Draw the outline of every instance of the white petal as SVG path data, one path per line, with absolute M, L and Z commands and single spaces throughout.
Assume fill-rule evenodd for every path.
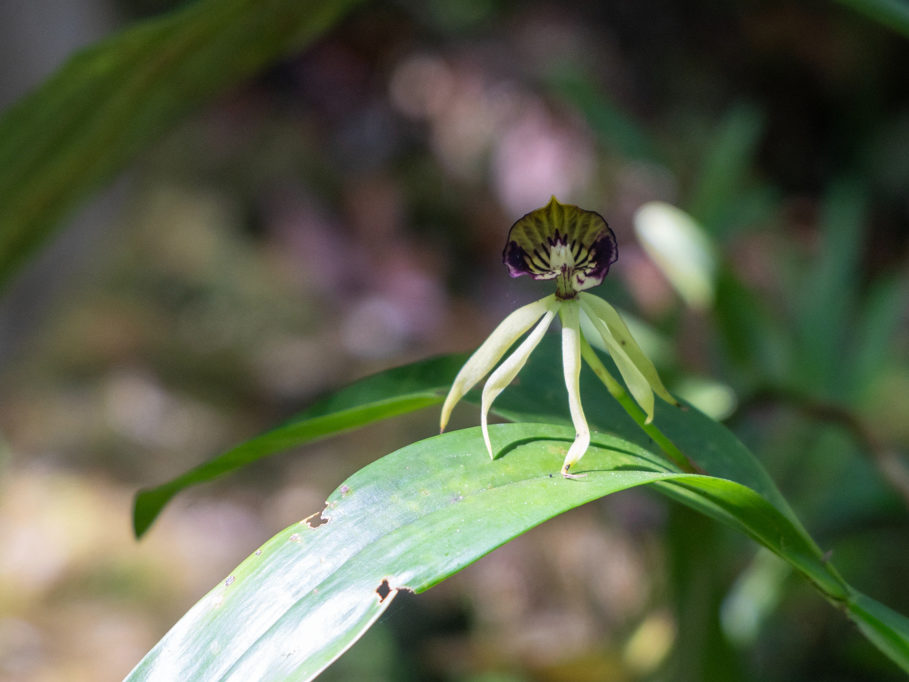
M 555 309 L 557 302 L 553 294 L 537 301 L 518 308 L 506 317 L 465 363 L 456 377 L 447 396 L 442 408 L 440 423 L 440 431 L 444 430 L 455 404 L 492 369 L 510 347 L 544 314 Z
M 531 353 L 540 342 L 551 323 L 555 314 L 555 310 L 549 310 L 543 317 L 534 329 L 528 336 L 508 358 L 500 364 L 487 381 L 483 389 L 481 405 L 481 424 L 485 443 L 491 459 L 493 453 L 488 431 L 487 419 L 492 402 L 511 382 L 526 363 Z
M 600 335 L 632 395 L 647 415 L 646 423 L 651 423 L 655 410 L 653 391 L 650 383 L 638 367 L 629 357 L 624 348 L 614 336 L 604 320 L 599 317 L 597 312 L 586 297 L 579 300 L 582 308 Z
M 566 475 L 570 467 L 586 453 L 591 439 L 589 427 L 582 408 L 579 383 L 581 366 L 581 356 L 579 318 L 579 309 L 577 301 L 567 301 L 559 310 L 562 323 L 563 367 L 572 421 L 576 432 L 575 439 L 568 451 L 561 472 Z
M 627 356 L 635 365 L 650 385 L 653 391 L 662 398 L 673 405 L 679 405 L 678 401 L 672 396 L 664 386 L 656 369 L 648 357 L 638 345 L 618 312 L 606 301 L 592 294 L 581 293 L 582 306 L 588 305 L 584 308 L 596 312 L 590 317 L 598 317 L 604 322 Z

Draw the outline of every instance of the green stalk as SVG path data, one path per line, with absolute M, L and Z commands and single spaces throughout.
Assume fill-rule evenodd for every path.
M 652 423 L 646 423 L 646 415 L 620 383 L 611 375 L 585 337 L 581 333 L 581 349 L 582 357 L 611 394 L 649 437 L 662 449 L 666 456 L 684 471 L 691 473 L 704 473 L 664 434 Z

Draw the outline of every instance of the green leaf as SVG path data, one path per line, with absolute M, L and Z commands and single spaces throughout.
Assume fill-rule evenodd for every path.
M 365 378 L 324 398 L 283 425 L 242 443 L 164 484 L 140 491 L 136 497 L 133 523 L 136 536 L 141 537 L 171 498 L 185 488 L 209 481 L 250 464 L 262 458 L 327 436 L 442 402 L 452 378 L 466 358 L 463 354 L 430 359 L 393 369 Z
M 0 121 L 0 273 L 1 283 L 38 247 L 54 228 L 91 190 L 96 189 L 146 146 L 199 106 L 273 62 L 302 48 L 336 22 L 357 0 L 197 0 L 170 14 L 139 24 L 77 54 L 39 88 L 8 110 Z
M 134 509 L 134 530 L 139 537 L 148 529 L 167 502 L 182 489 L 208 481 L 271 455 L 344 430 L 439 403 L 464 360 L 465 355 L 453 355 L 427 360 L 381 373 L 357 382 L 297 415 L 286 424 L 243 443 L 162 485 L 138 492 Z M 693 408 L 680 410 L 658 401 L 654 423 L 694 462 L 706 472 L 734 480 L 759 492 L 799 523 L 770 477 L 746 447 L 725 427 Z M 492 406 L 497 415 L 513 421 L 571 424 L 561 370 L 559 342 L 555 335 L 548 335 L 531 357 L 518 380 L 504 392 Z M 650 440 L 640 427 L 602 387 L 586 368 L 581 381 L 582 400 L 592 428 L 617 435 L 645 447 L 652 447 Z M 476 393 L 469 393 L 465 400 L 479 403 Z
M 790 516 L 794 523 L 798 521 L 780 492 L 762 465 L 731 431 L 691 406 L 681 410 L 658 400 L 654 423 L 689 459 L 707 473 L 736 481 L 757 491 Z M 510 420 L 522 422 L 552 422 L 557 420 L 569 425 L 567 401 L 559 360 L 558 339 L 551 335 L 542 342 L 513 386 L 506 390 L 494 405 L 494 412 Z M 582 402 L 591 428 L 615 435 L 649 449 L 654 447 L 646 433 L 603 388 L 591 371 L 585 371 L 581 379 Z M 602 361 L 608 365 L 612 361 L 601 355 Z
M 751 489 L 731 481 L 678 472 L 659 457 L 631 443 L 601 433 L 577 468 L 587 477 L 570 481 L 558 475 L 560 463 L 575 434 L 572 429 L 542 424 L 508 424 L 491 428 L 497 459 L 489 462 L 479 427 L 458 431 L 417 442 L 377 461 L 353 475 L 329 497 L 320 524 L 301 522 L 282 531 L 258 550 L 189 611 L 129 675 L 130 680 L 216 679 L 309 680 L 352 645 L 386 608 L 397 590 L 424 591 L 507 541 L 559 513 L 614 492 L 649 483 L 710 516 L 745 531 L 807 576 L 829 599 L 863 615 L 862 623 L 875 630 L 872 640 L 909 671 L 904 651 L 907 639 L 894 616 L 866 597 L 852 603 L 852 593 L 811 541 L 783 513 Z
M 850 616 L 865 636 L 876 646 L 905 670 L 909 672 L 909 619 L 861 593 L 854 591 L 847 606 Z

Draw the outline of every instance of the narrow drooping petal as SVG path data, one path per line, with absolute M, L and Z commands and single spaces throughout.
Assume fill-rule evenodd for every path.
M 601 337 L 608 351 L 633 397 L 647 415 L 646 423 L 650 423 L 653 418 L 655 406 L 652 388 L 647 380 L 638 368 L 625 353 L 624 349 L 614 337 L 605 322 L 596 315 L 585 302 L 581 302 L 582 308 Z
M 511 226 L 502 258 L 513 278 L 527 274 L 535 279 L 547 280 L 557 278 L 557 297 L 564 299 L 574 298 L 577 292 L 600 284 L 618 255 L 615 236 L 603 217 L 596 212 L 584 210 L 572 205 L 562 205 L 553 196 L 548 205 L 525 215 Z
M 577 301 L 566 301 L 559 310 L 562 323 L 563 368 L 571 417 L 576 432 L 575 439 L 568 451 L 561 470 L 562 475 L 567 476 L 571 466 L 581 459 L 589 447 L 591 438 L 588 424 L 582 408 L 580 390 L 581 351 L 580 338 L 579 309 Z
M 481 423 L 484 440 L 491 459 L 494 457 L 488 431 L 488 413 L 494 400 L 511 382 L 526 363 L 531 353 L 540 342 L 551 323 L 555 314 L 553 309 L 544 314 L 541 320 L 528 336 L 518 347 L 492 374 L 487 381 L 482 392 L 481 411 Z
M 600 297 L 587 293 L 580 294 L 582 304 L 587 310 L 591 310 L 605 323 L 612 335 L 649 384 L 652 390 L 664 400 L 676 406 L 681 405 L 668 391 L 663 384 L 656 369 L 648 357 L 636 342 L 626 324 L 614 307 Z
M 525 305 L 508 315 L 467 361 L 456 377 L 443 405 L 440 422 L 440 430 L 444 430 L 455 404 L 494 367 L 510 347 L 543 315 L 554 310 L 558 303 L 553 294 L 535 302 Z

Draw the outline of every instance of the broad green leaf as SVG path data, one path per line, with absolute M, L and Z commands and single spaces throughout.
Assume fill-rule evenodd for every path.
M 738 482 L 757 491 L 786 513 L 797 523 L 797 519 L 765 469 L 749 450 L 724 426 L 689 406 L 685 409 L 676 408 L 657 400 L 655 425 L 705 472 Z M 557 339 L 551 336 L 543 341 L 520 376 L 518 382 L 502 394 L 494 408 L 498 414 L 512 421 L 552 422 L 557 420 L 569 425 L 566 393 L 562 382 Z M 608 393 L 591 372 L 585 372 L 581 379 L 582 402 L 591 428 L 616 435 L 649 449 L 654 447 L 649 438 L 638 425 Z M 610 360 L 603 356 L 603 362 L 609 364 Z
M 464 360 L 464 354 L 437 358 L 390 370 L 359 381 L 297 415 L 285 425 L 245 442 L 167 483 L 138 493 L 134 510 L 134 530 L 140 537 L 172 497 L 185 488 L 208 481 L 271 455 L 344 430 L 439 403 Z M 750 452 L 730 431 L 693 408 L 680 410 L 658 401 L 655 423 L 688 457 L 706 472 L 734 480 L 759 492 L 799 523 L 768 474 Z M 516 383 L 506 390 L 493 405 L 493 412 L 512 421 L 571 424 L 561 365 L 561 352 L 556 335 L 548 335 L 534 352 Z M 583 404 L 591 427 L 620 436 L 644 447 L 651 447 L 649 438 L 586 368 L 581 380 Z M 465 399 L 479 404 L 479 395 L 470 392 Z
M 13 272 L 85 195 L 102 184 L 146 146 L 196 108 L 270 64 L 302 48 L 336 22 L 355 0 L 197 0 L 170 14 L 138 24 L 79 53 L 36 90 L 8 110 L 0 120 L 0 272 L 0 283 Z
M 136 498 L 134 510 L 134 531 L 137 537 L 143 535 L 169 500 L 180 491 L 188 487 L 209 481 L 270 455 L 337 433 L 442 402 L 451 380 L 465 359 L 465 355 L 451 355 L 431 359 L 392 369 L 363 379 L 326 397 L 281 426 L 248 440 L 162 485 L 140 491 Z
M 874 642 L 909 671 L 906 642 L 898 617 L 869 599 L 856 597 L 825 560 L 817 546 L 771 504 L 751 489 L 731 481 L 679 472 L 655 455 L 627 441 L 600 433 L 577 469 L 586 478 L 570 481 L 558 475 L 559 466 L 574 436 L 573 430 L 547 424 L 507 424 L 491 428 L 497 459 L 489 462 L 480 428 L 456 431 L 412 444 L 375 462 L 353 475 L 329 497 L 320 523 L 301 522 L 282 531 L 239 566 L 184 616 L 132 672 L 128 680 L 218 679 L 309 680 L 343 652 L 377 619 L 397 590 L 424 591 L 514 537 L 560 513 L 610 493 L 649 483 L 703 512 L 749 534 L 802 572 L 834 603 L 844 605 L 865 626 L 874 628 Z

